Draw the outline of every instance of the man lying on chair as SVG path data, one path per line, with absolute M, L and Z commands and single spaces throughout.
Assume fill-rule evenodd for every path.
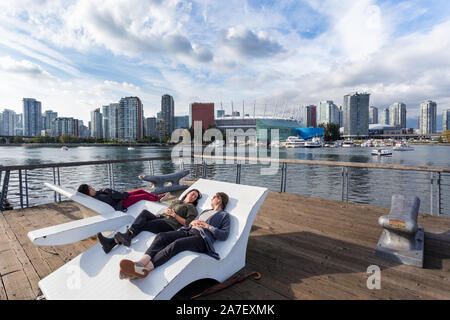
M 223 241 L 227 239 L 230 231 L 230 220 L 229 213 L 225 209 L 229 199 L 228 195 L 222 192 L 217 192 L 211 201 L 212 209 L 205 210 L 194 220 L 188 226 L 182 227 L 176 231 L 162 232 L 157 235 L 147 251 L 137 262 L 125 259 L 120 261 L 120 271 L 119 275 L 120 279 L 126 279 L 145 278 L 153 269 L 162 265 L 174 256 L 180 252 L 189 250 L 195 252 L 204 253 L 216 259 L 221 257 L 215 252 L 213 244 L 215 240 L 219 240 Z
M 156 202 L 163 198 L 165 194 L 161 195 L 161 196 L 147 192 L 147 191 L 140 189 L 129 192 L 121 192 L 111 189 L 107 188 L 96 191 L 93 187 L 86 184 L 81 184 L 77 191 L 84 194 L 106 203 L 112 206 L 115 210 L 120 211 L 126 211 L 126 209 L 140 200 L 144 200 Z
M 125 233 L 118 232 L 114 234 L 113 238 L 104 237 L 101 233 L 96 233 L 105 253 L 109 253 L 116 245 L 121 244 L 128 247 L 131 245 L 131 240 L 143 231 L 148 231 L 157 234 L 157 233 L 177 230 L 183 226 L 188 226 L 197 216 L 198 212 L 196 207 L 201 196 L 201 193 L 196 189 L 192 189 L 180 200 L 173 200 L 169 207 L 160 214 L 156 215 L 147 210 L 143 210 L 134 221 L 130 228 L 129 227 Z

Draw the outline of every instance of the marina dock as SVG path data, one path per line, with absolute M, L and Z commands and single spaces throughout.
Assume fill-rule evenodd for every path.
M 389 213 L 389 209 L 270 191 L 254 222 L 248 243 L 246 266 L 238 273 L 243 275 L 255 271 L 262 275 L 260 280 L 249 278 L 223 290 L 200 299 L 244 300 L 249 299 L 450 299 L 450 218 L 419 214 L 418 224 L 425 228 L 425 256 L 423 269 L 399 264 L 376 257 L 374 251 L 382 230 L 377 221 L 379 216 Z M 27 236 L 29 231 L 94 215 L 94 212 L 72 201 L 65 201 L 24 209 L 0 212 L 0 299 L 36 299 L 42 295 L 37 282 L 97 242 L 96 236 L 70 245 L 49 247 L 40 247 L 31 243 Z M 174 299 L 188 299 L 215 283 L 206 280 L 193 284 L 179 293 Z M 381 268 L 381 289 L 367 289 L 367 280 L 370 275 L 366 270 L 371 264 Z

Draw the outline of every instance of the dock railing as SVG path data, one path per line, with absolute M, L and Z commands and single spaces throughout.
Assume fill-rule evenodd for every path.
M 203 155 L 194 157 L 202 158 L 202 178 L 208 177 L 207 170 L 207 162 L 214 159 L 229 160 L 235 161 L 236 173 L 235 183 L 241 183 L 242 165 L 246 163 L 261 163 L 278 162 L 281 169 L 280 192 L 286 192 L 288 176 L 288 163 L 293 171 L 297 165 L 337 167 L 341 168 L 341 202 L 349 202 L 349 171 L 353 168 L 406 171 L 411 172 L 420 172 L 429 174 L 428 180 L 430 189 L 430 214 L 435 215 L 450 214 L 450 208 L 443 208 L 442 186 L 450 187 L 450 167 L 438 167 L 416 166 L 389 164 L 381 164 L 333 161 L 306 160 L 288 159 L 244 157 L 234 156 L 215 156 Z M 447 183 L 442 183 L 444 178 Z
M 110 188 L 115 189 L 115 184 L 114 165 L 118 164 L 134 162 L 148 162 L 148 174 L 155 174 L 154 165 L 153 161 L 163 160 L 170 161 L 171 157 L 152 157 L 146 158 L 112 160 L 103 160 L 93 161 L 73 162 L 55 163 L 28 165 L 0 166 L 0 183 L 3 177 L 0 199 L 0 211 L 6 210 L 6 203 L 7 199 L 14 200 L 18 198 L 21 208 L 28 207 L 30 206 L 29 195 L 29 179 L 28 179 L 30 171 L 41 169 L 51 169 L 52 175 L 45 178 L 51 179 L 55 185 L 61 185 L 61 178 L 60 169 L 73 167 L 86 166 L 105 165 L 106 167 L 108 180 Z M 10 179 L 13 173 L 17 173 L 18 191 L 18 197 L 8 197 L 8 193 L 10 186 Z M 61 202 L 61 195 L 54 192 L 54 202 Z
M 240 185 L 242 178 L 243 165 L 256 163 L 265 164 L 277 161 L 280 171 L 279 189 L 275 184 L 275 180 L 270 181 L 272 185 L 265 184 L 270 180 L 263 176 L 258 177 L 266 186 L 273 190 L 284 192 L 290 191 L 295 194 L 295 185 L 291 185 L 289 191 L 287 184 L 290 170 L 296 170 L 297 166 L 307 166 L 334 167 L 340 169 L 340 201 L 349 203 L 349 177 L 354 169 L 354 175 L 357 169 L 370 169 L 415 172 L 420 172 L 425 175 L 419 183 L 425 187 L 429 185 L 429 213 L 433 215 L 450 215 L 450 205 L 444 205 L 442 194 L 447 195 L 445 199 L 449 200 L 447 189 L 443 191 L 443 187 L 450 187 L 450 168 L 444 167 L 409 166 L 403 165 L 329 161 L 285 159 L 244 157 L 234 156 L 211 156 L 201 155 L 199 159 L 191 159 L 190 165 L 179 161 L 179 170 L 191 169 L 190 177 L 194 180 L 198 178 L 216 178 L 213 173 L 207 171 L 212 166 L 208 163 L 215 159 L 228 160 L 226 164 L 226 172 L 230 177 L 230 166 L 235 166 L 235 177 L 232 181 Z M 162 157 L 139 158 L 116 160 L 107 160 L 76 162 L 39 164 L 34 165 L 0 166 L 0 182 L 2 186 L 0 200 L 0 211 L 5 210 L 6 200 L 17 200 L 21 208 L 32 206 L 29 200 L 30 196 L 29 188 L 30 178 L 30 172 L 40 169 L 47 170 L 40 174 L 40 179 L 52 180 L 54 184 L 61 185 L 61 176 L 60 169 L 83 166 L 104 166 L 104 170 L 100 174 L 101 181 L 109 184 L 110 188 L 115 189 L 117 176 L 113 166 L 126 163 L 140 163 L 140 174 L 144 174 L 141 169 L 145 167 L 149 174 L 155 174 L 154 161 L 172 161 L 170 156 Z M 16 173 L 15 188 L 15 197 L 7 197 L 12 173 Z M 54 202 L 61 201 L 61 196 L 54 192 Z M 37 192 L 43 192 L 40 185 Z M 130 179 L 138 179 L 134 174 Z M 170 170 L 175 171 L 176 167 L 172 166 Z M 422 208 L 426 204 L 422 201 Z

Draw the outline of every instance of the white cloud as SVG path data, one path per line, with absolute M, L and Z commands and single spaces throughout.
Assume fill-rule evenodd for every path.
M 204 101 L 257 101 L 260 113 L 265 103 L 293 105 L 316 103 L 325 99 L 332 99 L 341 105 L 343 95 L 353 91 L 367 90 L 372 93 L 370 102 L 381 107 L 398 100 L 408 103 L 408 115 L 414 115 L 421 100 L 436 99 L 440 110 L 450 102 L 450 66 L 449 49 L 450 21 L 441 20 L 426 28 L 415 27 L 414 32 L 398 28 L 428 15 L 435 9 L 421 1 L 387 2 L 380 4 L 373 0 L 351 1 L 305 0 L 317 14 L 317 18 L 308 19 L 299 15 L 300 22 L 289 20 L 286 11 L 297 2 L 293 1 L 276 2 L 273 6 L 251 6 L 239 0 L 221 1 L 200 0 L 193 2 L 178 0 L 159 1 L 117 0 L 103 2 L 83 0 L 51 1 L 0 1 L 0 75 L 0 86 L 9 93 L 7 104 L 19 105 L 23 96 L 33 96 L 70 114 L 87 120 L 91 109 L 116 101 L 122 96 L 137 95 L 142 98 L 147 115 L 154 115 L 160 107 L 160 96 L 166 92 L 175 96 L 176 114 L 186 113 L 193 98 Z M 318 25 L 326 26 L 311 39 L 303 35 L 311 22 L 311 29 Z M 45 85 L 34 78 L 46 76 Z M 105 55 L 105 61 L 92 60 Z

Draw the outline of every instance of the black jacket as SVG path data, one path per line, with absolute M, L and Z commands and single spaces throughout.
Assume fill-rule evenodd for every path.
M 115 210 L 119 211 L 123 211 L 123 200 L 130 196 L 130 194 L 126 192 L 121 192 L 106 188 L 107 189 L 102 189 L 96 192 L 96 194 L 92 197 L 103 202 L 107 203 L 112 206 Z

